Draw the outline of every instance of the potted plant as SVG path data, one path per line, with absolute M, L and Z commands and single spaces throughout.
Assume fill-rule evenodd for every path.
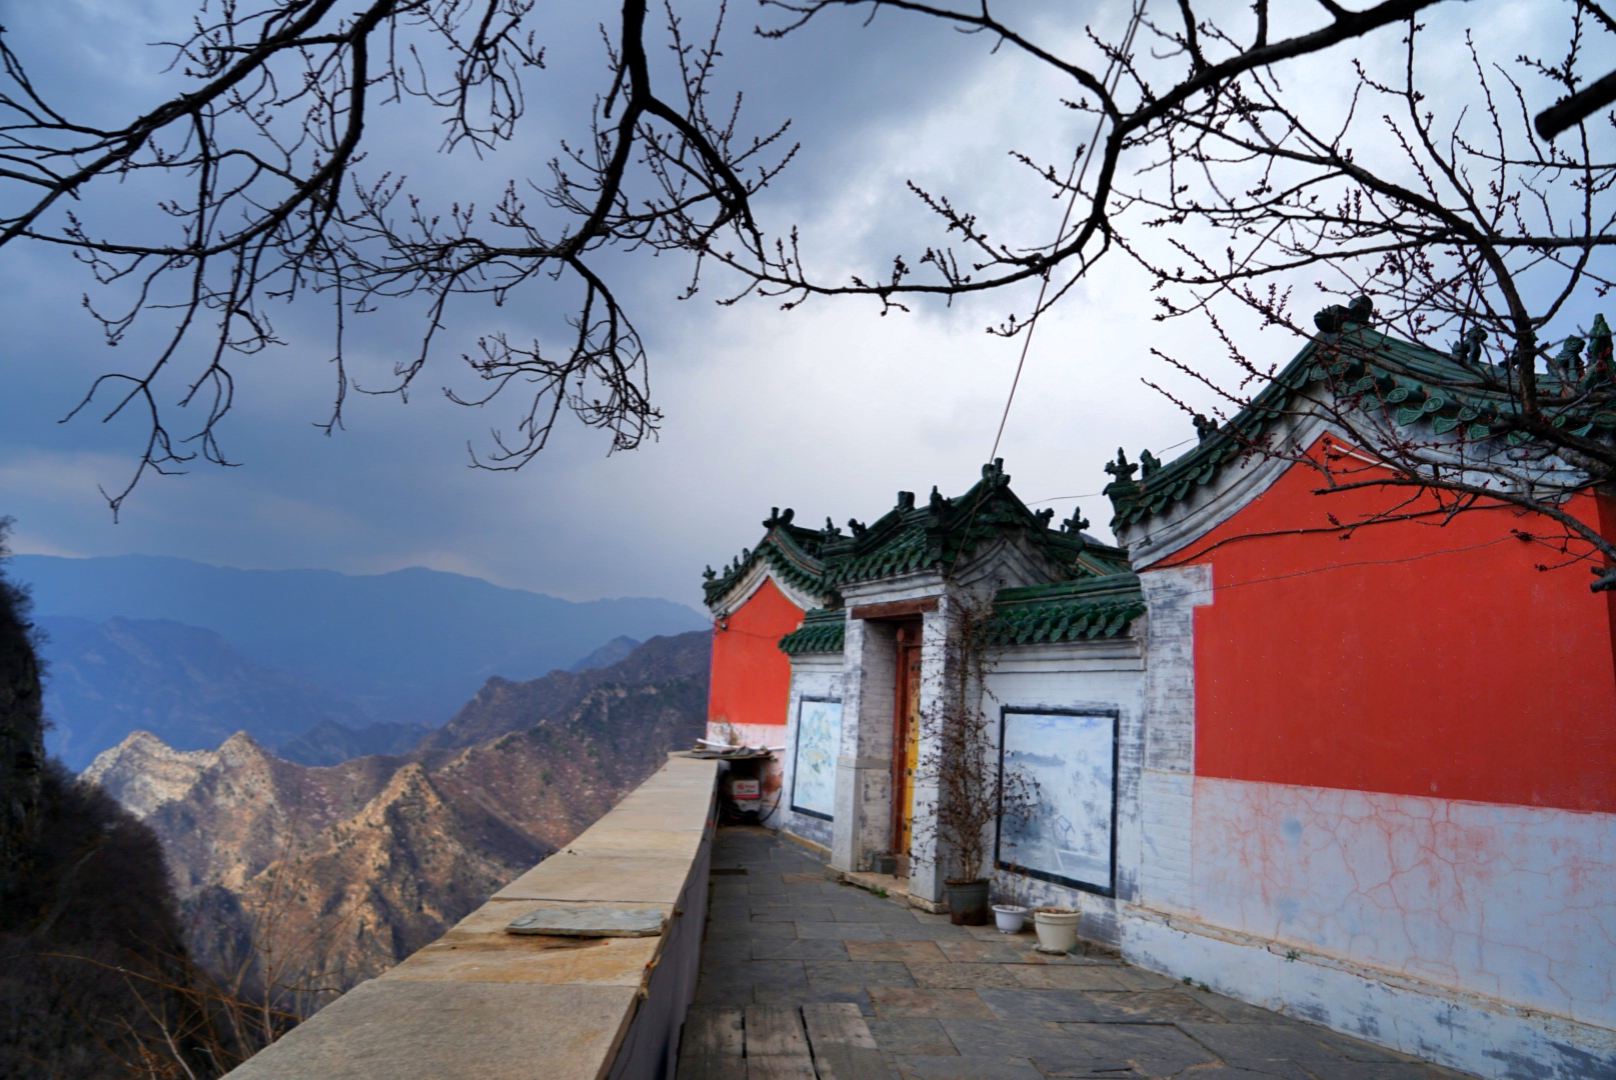
M 1001 775 L 994 736 L 997 729 L 981 708 L 983 664 L 983 617 L 964 610 L 957 613 L 949 643 L 950 663 L 945 664 L 943 692 L 922 727 L 930 743 L 920 762 L 920 775 L 936 784 L 932 823 L 939 849 L 954 873 L 944 880 L 944 891 L 954 925 L 986 925 L 990 920 L 988 868 L 992 854 L 993 830 L 1002 816 L 1025 816 L 1036 805 L 1026 779 L 1019 774 Z
M 1010 934 L 1020 933 L 1029 913 L 1028 907 L 1023 903 L 1019 888 L 1015 883 L 1023 868 L 1015 865 L 1005 866 L 1008 875 L 1000 891 L 999 902 L 992 905 L 997 928 L 1001 933 Z
M 1081 912 L 1074 909 L 1050 907 L 1040 907 L 1033 911 L 1035 930 L 1038 940 L 1037 952 L 1060 954 L 1068 953 L 1077 944 Z
M 1022 931 L 1028 910 L 1025 906 L 1011 903 L 1001 903 L 992 905 L 997 928 L 1003 934 L 1015 934 Z

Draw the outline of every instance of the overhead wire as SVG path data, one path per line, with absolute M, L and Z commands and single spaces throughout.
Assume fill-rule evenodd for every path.
M 1025 329 L 1022 347 L 1011 386 L 988 459 L 990 463 L 997 457 L 998 451 L 1036 327 L 1042 311 L 1053 268 L 1042 275 L 1038 298 Z M 1103 113 L 1097 121 L 1094 134 L 1073 163 L 1067 183 L 1071 193 L 1052 249 L 1056 249 L 1064 238 L 1082 182 L 1092 158 L 1106 119 Z M 1118 58 L 1128 54 L 1144 12 L 1145 0 L 1136 0 L 1130 22 L 1121 47 L 1110 59 L 1102 84 L 1112 94 L 1123 73 Z
M 1026 502 L 1029 507 L 1057 501 L 1067 501 L 1084 498 L 1091 498 L 1104 494 L 1103 490 L 1094 492 L 1074 495 L 1052 497 Z M 1164 455 L 1173 450 L 1192 442 L 1197 441 L 1197 437 L 1193 437 L 1160 449 L 1156 453 Z

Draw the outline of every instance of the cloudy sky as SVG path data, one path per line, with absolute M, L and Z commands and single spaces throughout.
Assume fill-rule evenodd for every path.
M 567 297 L 537 288 L 503 310 L 463 305 L 411 402 L 366 397 L 350 402 L 347 429 L 328 439 L 316 429 L 333 391 L 325 310 L 315 303 L 280 315 L 288 346 L 238 364 L 238 404 L 222 432 L 234 469 L 200 465 L 184 476 L 147 478 L 115 524 L 96 488 L 122 486 L 141 441 L 137 419 L 62 421 L 97 373 L 134 364 L 143 335 L 111 351 L 79 305 L 90 278 L 62 252 L 13 248 L 0 257 L 5 382 L 0 390 L 0 513 L 14 516 L 17 551 L 84 556 L 142 552 L 244 567 L 320 567 L 365 574 L 421 564 L 572 599 L 648 595 L 699 603 L 700 572 L 755 542 L 771 506 L 794 506 L 801 521 L 868 519 L 887 510 L 899 489 L 957 494 L 972 483 L 992 444 L 1020 345 L 987 335 L 983 328 L 1031 297 L 1007 296 L 883 317 L 873 302 L 821 300 L 787 313 L 765 299 L 720 306 L 721 280 L 692 300 L 678 300 L 689 267 L 678 259 L 627 258 L 611 264 L 649 345 L 653 388 L 667 417 L 659 441 L 610 457 L 605 436 L 570 424 L 529 467 L 513 475 L 469 469 L 466 444 L 486 448 L 489 427 L 513 427 L 515 402 L 468 410 L 442 399 L 438 386 L 468 386 L 457 356 L 485 329 L 544 334 Z M 772 229 L 801 225 L 811 265 L 828 277 L 880 268 L 932 240 L 904 180 L 942 191 L 1029 242 L 1053 237 L 1061 211 L 1007 155 L 1066 161 L 1088 125 L 1059 102 L 1075 92 L 1038 65 L 927 20 L 844 13 L 780 42 L 754 37 L 757 8 L 734 5 L 722 69 L 725 89 L 743 88 L 753 131 L 789 118 L 802 154 L 758 208 Z M 1200 407 L 1210 402 L 1150 357 L 1153 346 L 1216 363 L 1217 346 L 1203 325 L 1153 323 L 1148 280 L 1117 257 L 1040 325 L 1000 451 L 1018 494 L 1068 513 L 1076 494 L 1097 527 L 1109 517 L 1101 466 L 1119 445 L 1163 453 L 1193 435 L 1185 417 L 1139 380 L 1160 380 Z M 159 100 L 176 85 L 155 42 L 173 36 L 195 0 L 0 0 L 11 46 L 30 59 L 41 87 L 63 104 L 109 121 Z M 404 120 L 374 124 L 369 169 L 402 168 L 420 194 L 441 206 L 497 190 L 508 177 L 540 176 L 560 137 L 576 137 L 601 83 L 600 4 L 562 3 L 537 14 L 551 65 L 532 79 L 529 120 L 513 147 L 487 158 L 434 155 L 435 136 Z M 1125 3 L 1003 5 L 1003 14 L 1085 60 L 1084 25 L 1111 37 L 1128 16 Z M 1511 58 L 1553 4 L 1484 1 L 1430 19 L 1455 42 L 1464 23 Z M 355 350 L 360 380 L 376 382 L 408 348 L 409 310 L 374 316 Z M 1391 35 L 1288 73 L 1293 91 L 1328 103 L 1346 84 L 1351 56 L 1386 59 L 1397 44 Z M 108 189 L 102 211 L 128 223 L 153 213 L 144 193 Z M 1256 354 L 1283 362 L 1297 343 L 1245 327 Z M 710 3 L 679 4 L 696 25 L 712 17 Z M 1295 3 L 1295 19 L 1314 19 L 1318 5 Z

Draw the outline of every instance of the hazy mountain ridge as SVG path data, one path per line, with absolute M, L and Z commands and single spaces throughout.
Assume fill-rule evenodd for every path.
M 547 717 L 566 715 L 583 704 L 594 691 L 609 684 L 648 684 L 690 678 L 699 667 L 704 693 L 710 668 L 711 636 L 710 630 L 650 639 L 610 667 L 577 671 L 554 670 L 538 679 L 520 682 L 497 677 L 490 678 L 447 724 L 428 735 L 420 744 L 420 751 L 454 749 L 478 744 L 511 730 L 510 719 L 514 714 Z
M 702 631 L 649 641 L 613 667 L 580 673 L 558 672 L 524 684 L 494 678 L 458 715 L 452 731 L 434 732 L 408 757 L 368 756 L 321 769 L 279 760 L 245 734 L 234 735 L 215 751 L 179 753 L 142 732 L 102 755 L 86 774 L 140 815 L 161 837 L 176 887 L 193 916 L 193 946 L 205 957 L 227 958 L 273 913 L 279 951 L 303 953 L 311 971 L 340 971 L 345 981 L 373 975 L 432 939 L 508 881 L 579 833 L 659 766 L 667 750 L 687 746 L 704 728 L 712 635 Z
M 99 624 L 75 617 L 51 616 L 37 620 L 47 636 L 43 651 L 47 659 L 46 709 L 55 727 L 50 742 L 70 769 L 83 769 L 95 756 L 137 729 L 151 732 L 175 750 L 214 749 L 236 731 L 246 730 L 261 742 L 271 745 L 294 739 L 324 721 L 351 727 L 365 725 L 370 719 L 359 705 L 283 672 L 266 669 L 244 658 L 214 631 L 169 620 L 113 618 Z
M 32 584 L 38 611 L 47 616 L 68 616 L 99 623 L 115 618 L 170 621 L 212 630 L 251 665 L 285 674 L 359 707 L 364 719 L 437 725 L 454 712 L 490 675 L 523 681 L 570 665 L 621 635 L 641 639 L 704 628 L 708 621 L 692 608 L 661 599 L 632 598 L 575 603 L 524 590 L 503 588 L 477 578 L 417 568 L 378 575 L 348 575 L 322 570 L 263 571 L 217 567 L 182 559 L 139 556 L 80 559 L 21 554 L 12 558 L 12 577 Z
M 573 672 L 608 667 L 627 657 L 642 642 L 626 636 L 619 636 L 606 643 L 572 664 L 569 669 Z
M 312 767 L 333 766 L 358 757 L 376 755 L 401 755 L 411 751 L 432 729 L 429 725 L 374 722 L 360 728 L 348 728 L 327 720 L 322 720 L 296 738 L 277 744 L 273 753 L 285 760 Z

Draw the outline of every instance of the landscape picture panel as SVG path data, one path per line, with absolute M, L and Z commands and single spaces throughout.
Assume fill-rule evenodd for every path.
M 1113 890 L 1116 718 L 1109 715 L 1072 715 L 1007 711 L 1003 715 L 1000 773 L 1009 779 L 1005 790 L 1015 792 L 1017 773 L 1037 787 L 1030 794 L 1037 806 L 1025 821 L 1011 815 L 1001 821 L 998 854 L 1000 868 L 1016 869 L 1042 879 L 1109 894 Z
M 791 806 L 794 811 L 829 820 L 833 817 L 836 763 L 839 755 L 842 706 L 839 701 L 804 699 L 799 704 Z

